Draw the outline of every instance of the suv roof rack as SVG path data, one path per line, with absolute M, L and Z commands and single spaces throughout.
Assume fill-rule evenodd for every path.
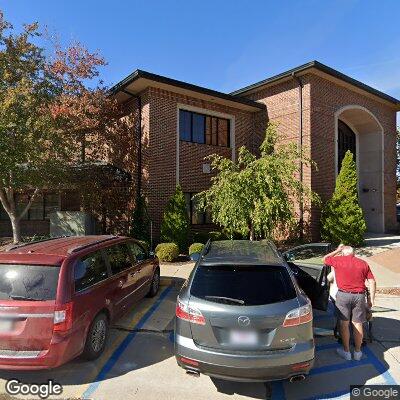
M 79 246 L 75 247 L 67 251 L 68 254 L 72 254 L 79 251 L 83 250 L 97 244 L 103 243 L 114 239 L 119 237 L 117 235 L 113 235 L 106 238 L 101 239 Z
M 9 247 L 5 250 L 6 252 L 12 250 L 22 247 L 23 247 L 49 241 L 62 238 L 70 237 L 70 235 L 65 235 L 61 236 L 49 238 L 37 240 L 20 244 L 16 244 Z
M 208 239 L 208 240 L 205 245 L 202 252 L 201 251 L 201 256 L 199 257 L 203 257 L 204 256 L 209 252 L 211 244 L 211 239 Z

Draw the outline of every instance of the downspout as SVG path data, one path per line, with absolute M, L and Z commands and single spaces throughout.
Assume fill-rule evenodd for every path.
M 142 106 L 141 97 L 130 92 L 125 90 L 122 90 L 124 93 L 129 95 L 137 100 L 138 104 L 138 111 L 139 111 L 138 115 L 137 132 L 136 132 L 138 143 L 138 147 L 137 168 L 137 203 L 138 205 L 141 198 L 142 180 L 142 146 Z
M 303 155 L 303 94 L 302 90 L 303 88 L 303 84 L 300 78 L 293 71 L 292 77 L 298 86 L 299 100 L 299 130 L 300 128 L 298 144 L 300 157 L 299 164 L 299 178 L 302 185 L 303 183 L 303 163 L 302 159 Z M 304 234 L 304 212 L 303 195 L 300 191 L 299 202 L 299 237 L 302 241 Z

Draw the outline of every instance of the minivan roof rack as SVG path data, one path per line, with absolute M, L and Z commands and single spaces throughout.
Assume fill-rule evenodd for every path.
M 73 248 L 69 250 L 68 249 L 68 254 L 71 254 L 85 249 L 97 244 L 103 243 L 114 239 L 119 237 L 117 235 L 113 235 L 106 238 L 101 239 L 79 246 Z
M 16 244 L 12 246 L 7 248 L 6 251 L 8 251 L 23 247 L 35 244 L 49 241 L 57 239 L 62 238 L 70 237 L 70 235 L 64 235 L 62 236 L 54 237 L 43 239 L 33 241 L 20 244 Z

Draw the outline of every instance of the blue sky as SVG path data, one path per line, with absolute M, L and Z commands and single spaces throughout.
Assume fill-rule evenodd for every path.
M 17 26 L 24 22 L 36 21 L 47 26 L 50 32 L 57 33 L 65 44 L 78 39 L 91 50 L 99 50 L 109 63 L 103 71 L 103 77 L 108 84 L 116 83 L 137 68 L 168 76 L 218 90 L 228 92 L 315 59 L 366 83 L 395 97 L 400 98 L 400 1 L 340 0 L 247 1 L 225 0 L 178 1 L 68 0 L 0 0 L 0 7 L 4 12 L 7 19 Z

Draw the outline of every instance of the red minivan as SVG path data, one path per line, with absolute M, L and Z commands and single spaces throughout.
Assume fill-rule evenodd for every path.
M 21 245 L 0 253 L 0 369 L 17 370 L 43 369 L 56 367 L 82 354 L 89 360 L 97 358 L 105 348 L 110 325 L 136 302 L 147 295 L 151 297 L 157 294 L 160 283 L 160 271 L 158 259 L 150 255 L 138 241 L 130 238 L 114 236 L 76 236 L 57 238 Z

